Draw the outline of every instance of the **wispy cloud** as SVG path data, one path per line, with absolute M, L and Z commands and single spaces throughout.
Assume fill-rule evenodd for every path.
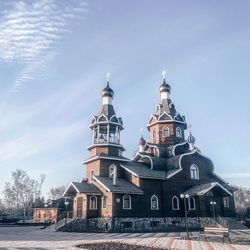
M 7 160 L 13 160 L 26 158 L 42 152 L 50 150 L 55 147 L 59 145 L 63 142 L 70 137 L 74 135 L 78 135 L 79 137 L 80 132 L 83 132 L 83 120 L 81 120 L 70 124 L 59 127 L 53 127 L 44 131 L 40 131 L 38 130 L 31 133 L 26 134 L 20 137 L 0 144 L 0 161 L 3 162 Z
M 43 74 L 43 70 L 51 59 L 56 55 L 58 43 L 65 33 L 69 32 L 68 24 L 70 20 L 82 16 L 82 13 L 87 11 L 87 7 L 85 2 L 80 0 L 79 1 L 69 0 L 66 2 L 58 0 L 42 0 L 30 1 L 24 0 L 22 1 L 10 1 L 4 5 L 4 10 L 2 11 L 0 21 L 0 59 L 5 62 L 14 62 L 20 64 L 22 68 L 15 82 L 11 88 L 11 91 L 19 91 L 21 87 L 26 81 L 40 78 Z
M 250 178 L 250 172 L 243 172 L 245 173 L 241 172 L 238 172 L 234 173 L 222 173 L 219 175 L 225 178 L 236 179 L 246 178 Z

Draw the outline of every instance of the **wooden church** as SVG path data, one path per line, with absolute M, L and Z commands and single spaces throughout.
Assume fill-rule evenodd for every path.
M 112 102 L 114 94 L 108 82 L 102 93 L 102 104 L 100 113 L 92 118 L 90 126 L 93 134 L 92 143 L 88 148 L 91 156 L 83 162 L 86 166 L 86 177 L 79 182 L 71 182 L 63 195 L 73 200 L 73 217 L 77 219 L 95 219 L 109 221 L 104 226 L 113 226 L 109 222 L 117 225 L 123 223 L 123 227 L 132 228 L 139 220 L 146 227 L 156 227 L 163 221 L 183 218 L 186 210 L 189 218 L 234 217 L 235 213 L 234 197 L 233 193 L 235 189 L 215 174 L 213 162 L 208 157 L 204 156 L 196 145 L 194 136 L 190 133 L 186 140 L 184 132 L 187 128 L 186 119 L 176 109 L 170 97 L 171 87 L 164 79 L 159 89 L 160 93 L 160 100 L 148 121 L 147 127 L 150 134 L 150 142 L 146 142 L 142 136 L 139 141 L 139 150 L 131 160 L 123 156 L 124 148 L 121 143 L 120 134 L 123 128 L 122 118 L 116 115 Z

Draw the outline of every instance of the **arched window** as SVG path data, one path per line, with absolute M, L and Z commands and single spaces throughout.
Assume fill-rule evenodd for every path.
M 153 142 L 156 143 L 156 138 L 157 132 L 155 127 L 153 130 Z
M 162 130 L 162 136 L 165 137 L 169 137 L 170 136 L 169 129 L 168 127 L 164 127 Z
M 159 209 L 158 202 L 158 197 L 155 195 L 154 194 L 151 198 L 151 210 L 158 210 Z
M 130 195 L 127 194 L 123 196 L 123 209 L 131 209 L 131 199 Z
M 182 131 L 180 127 L 177 127 L 176 130 L 176 137 L 182 138 Z
M 172 199 L 172 210 L 179 210 L 179 200 L 177 196 L 174 196 Z
M 189 211 L 190 210 L 195 210 L 196 209 L 195 202 L 195 198 L 193 197 L 189 197 L 188 202 Z
M 97 197 L 95 196 L 91 196 L 90 198 L 90 202 L 89 209 L 92 210 L 96 210 L 97 208 Z
M 199 179 L 199 171 L 198 167 L 194 164 L 192 166 L 191 164 L 190 171 L 190 175 L 191 179 Z
M 94 181 L 94 170 L 91 170 L 90 175 L 90 183 Z
M 229 201 L 228 197 L 224 197 L 223 199 L 223 203 L 224 207 L 228 208 L 229 206 Z
M 107 196 L 103 196 L 102 199 L 102 208 L 107 208 Z

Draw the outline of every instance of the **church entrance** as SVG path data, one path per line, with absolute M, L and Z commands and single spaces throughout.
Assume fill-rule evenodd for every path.
M 77 200 L 77 207 L 76 216 L 78 217 L 82 217 L 83 211 L 83 197 L 78 197 Z

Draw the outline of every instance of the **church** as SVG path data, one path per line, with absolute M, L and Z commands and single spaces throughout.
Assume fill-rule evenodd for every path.
M 183 219 L 186 215 L 190 223 L 200 223 L 206 219 L 222 218 L 235 216 L 234 194 L 235 189 L 218 176 L 214 171 L 214 166 L 212 161 L 202 153 L 195 143 L 195 137 L 190 133 L 185 139 L 185 132 L 187 125 L 185 117 L 178 112 L 170 97 L 171 87 L 166 81 L 164 76 L 159 88 L 160 99 L 153 113 L 149 117 L 147 126 L 150 136 L 149 143 L 141 136 L 138 143 L 138 152 L 130 159 L 123 156 L 124 150 L 120 134 L 124 127 L 122 118 L 117 116 L 112 102 L 114 94 L 108 80 L 106 86 L 102 91 L 102 105 L 99 113 L 93 116 L 89 126 L 92 131 L 92 141 L 87 148 L 90 152 L 90 157 L 83 162 L 86 166 L 86 177 L 77 182 L 71 182 L 62 196 L 73 200 L 73 220 L 84 221 L 90 226 L 95 227 L 102 231 L 143 228 L 147 231 L 183 223 Z

